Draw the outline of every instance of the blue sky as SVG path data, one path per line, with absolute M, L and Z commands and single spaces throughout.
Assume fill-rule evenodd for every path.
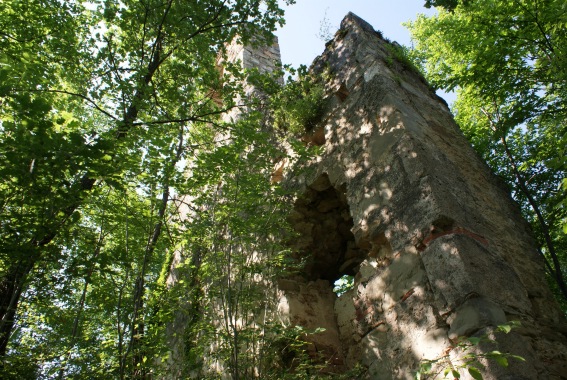
M 286 11 L 286 24 L 277 31 L 283 64 L 291 64 L 296 67 L 301 64 L 310 65 L 314 58 L 323 52 L 325 42 L 318 37 L 324 19 L 330 27 L 330 32 L 334 34 L 346 14 L 351 11 L 371 24 L 376 30 L 380 30 L 384 36 L 403 45 L 411 46 L 410 34 L 402 24 L 407 21 L 414 20 L 419 13 L 430 15 L 435 13 L 435 9 L 428 9 L 423 6 L 426 0 L 298 0 L 295 5 L 283 6 Z M 455 99 L 454 94 L 438 93 L 450 103 Z
M 331 33 L 335 32 L 346 14 L 351 11 L 371 24 L 374 28 L 383 32 L 384 36 L 401 44 L 410 45 L 410 34 L 402 25 L 403 22 L 415 19 L 418 13 L 433 14 L 434 10 L 423 7 L 425 0 L 297 0 L 296 5 L 284 6 L 286 13 L 286 25 L 277 32 L 279 40 L 283 62 L 297 66 L 301 64 L 309 65 L 315 57 L 324 51 L 324 42 L 318 36 L 322 21 L 326 19 L 330 26 Z

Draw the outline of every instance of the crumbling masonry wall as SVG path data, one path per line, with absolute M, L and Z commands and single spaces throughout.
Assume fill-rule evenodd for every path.
M 175 285 L 184 281 L 191 290 L 178 299 L 178 304 L 171 320 L 166 325 L 166 339 L 169 352 L 167 362 L 158 364 L 163 366 L 164 373 L 161 378 L 168 379 L 200 379 L 206 374 L 212 377 L 222 373 L 221 379 L 230 379 L 231 375 L 226 363 L 214 356 L 219 346 L 226 342 L 221 338 L 211 340 L 206 343 L 198 342 L 203 345 L 204 357 L 192 357 L 189 352 L 192 347 L 194 337 L 191 328 L 203 318 L 211 317 L 203 315 L 202 304 L 199 300 L 201 293 L 207 293 L 212 284 L 202 280 L 197 274 L 206 251 L 198 247 L 191 250 L 183 247 L 174 251 L 166 284 L 171 291 L 175 291 Z M 217 66 L 221 78 L 227 82 L 235 80 L 226 68 L 227 64 L 235 64 L 244 69 L 255 69 L 262 73 L 274 72 L 281 63 L 281 59 L 277 37 L 273 37 L 272 43 L 261 43 L 258 38 L 253 45 L 244 46 L 236 37 L 218 57 Z M 260 89 L 245 81 L 242 90 L 234 100 L 235 106 L 222 115 L 222 120 L 227 123 L 234 122 L 247 114 L 253 107 L 257 106 L 264 95 Z M 176 203 L 181 220 L 199 219 L 199 210 L 188 205 L 194 204 L 194 198 L 183 194 Z M 225 317 L 220 300 L 215 300 L 217 317 L 212 321 L 206 320 L 220 330 Z M 220 146 L 230 143 L 232 132 L 228 129 L 215 135 L 215 145 Z M 190 163 L 185 169 L 188 176 L 194 169 Z M 214 100 L 221 104 L 222 100 L 218 94 L 213 93 Z M 209 189 L 222 194 L 221 184 L 217 184 L 216 189 Z M 275 292 L 275 286 L 267 287 L 266 293 Z M 262 286 L 264 279 L 258 277 L 256 286 Z M 257 252 L 246 252 L 250 255 L 264 256 Z M 275 297 L 270 297 L 272 302 L 276 302 Z M 235 323 L 243 322 L 231 320 Z
M 324 134 L 322 154 L 311 161 L 297 177 L 291 170 L 284 172 L 284 182 L 301 193 L 289 221 L 300 234 L 294 249 L 307 260 L 304 273 L 281 279 L 279 307 L 282 320 L 309 328 L 326 327 L 325 333 L 311 337 L 315 351 L 326 354 L 329 370 L 341 372 L 360 363 L 367 369 L 367 379 L 411 379 L 421 359 L 435 359 L 448 353 L 457 364 L 461 353 L 453 347 L 458 337 L 489 334 L 496 339 L 499 350 L 522 356 L 526 362 L 512 361 L 506 370 L 489 361 L 484 363 L 484 379 L 558 379 L 567 377 L 567 339 L 564 319 L 545 282 L 543 263 L 538 255 L 527 224 L 503 187 L 473 150 L 455 123 L 446 104 L 434 94 L 422 77 L 394 53 L 396 45 L 386 41 L 368 23 L 349 13 L 323 54 L 315 60 L 311 70 L 330 80 L 326 84 L 329 101 L 318 129 Z M 339 297 L 332 292 L 333 281 L 345 274 L 355 275 L 354 288 Z M 520 321 L 522 326 L 508 334 L 494 333 L 494 327 L 511 320 Z M 475 349 L 480 353 L 495 348 L 482 345 Z M 461 369 L 462 379 L 470 375 Z
M 462 352 L 455 348 L 458 337 L 489 335 L 496 339 L 500 351 L 522 356 L 526 362 L 511 360 L 507 370 L 485 360 L 484 379 L 565 379 L 567 372 L 567 329 L 564 318 L 546 285 L 542 261 L 537 253 L 529 228 L 505 189 L 469 145 L 455 123 L 446 104 L 434 94 L 422 77 L 396 53 L 397 44 L 388 42 L 366 22 L 349 13 L 323 54 L 314 61 L 312 71 L 326 81 L 327 105 L 320 123 L 304 140 L 322 147 L 323 151 L 298 171 L 281 161 L 273 178 L 300 194 L 287 219 L 299 235 L 291 244 L 297 258 L 306 262 L 301 272 L 282 277 L 278 282 L 277 316 L 269 315 L 287 325 L 301 325 L 307 329 L 324 328 L 324 332 L 309 336 L 312 356 L 325 358 L 325 371 L 341 373 L 362 364 L 365 379 L 412 379 L 422 359 L 435 359 L 448 354 L 457 366 Z M 243 67 L 271 71 L 279 60 L 278 43 L 266 48 L 229 45 L 226 60 L 242 62 Z M 190 312 L 180 312 L 168 328 L 173 355 L 169 365 L 172 378 L 182 378 L 187 366 L 182 338 Z M 354 276 L 354 287 L 339 297 L 333 291 L 333 282 L 344 275 Z M 506 335 L 495 332 L 495 327 L 508 321 L 521 321 L 521 327 Z M 253 98 L 260 93 L 247 84 L 245 97 Z M 244 109 L 234 109 L 224 120 L 236 119 Z M 493 350 L 495 346 L 479 345 L 476 354 Z M 177 281 L 177 272 L 172 270 L 170 283 Z M 471 378 L 465 370 L 461 370 L 461 378 Z

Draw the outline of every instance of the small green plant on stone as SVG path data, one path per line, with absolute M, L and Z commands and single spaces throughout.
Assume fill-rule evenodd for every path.
M 265 75 L 257 75 L 252 79 L 254 84 L 260 87 L 268 96 L 268 100 L 273 120 L 273 124 L 276 129 L 282 131 L 289 136 L 293 136 L 302 135 L 313 130 L 320 119 L 323 112 L 325 90 L 323 86 L 313 74 L 309 73 L 306 66 L 302 65 L 297 70 L 286 65 L 281 70 L 269 77 Z M 286 72 L 288 74 L 285 86 L 281 86 L 278 81 Z
M 479 337 L 460 337 L 458 344 L 453 348 L 462 350 L 465 354 L 457 360 L 451 359 L 449 353 L 439 358 L 431 360 L 427 359 L 420 362 L 420 367 L 416 375 L 416 380 L 429 379 L 435 379 L 442 374 L 444 378 L 460 379 L 461 375 L 459 370 L 466 369 L 471 376 L 477 380 L 482 380 L 483 378 L 481 371 L 484 367 L 479 360 L 484 359 L 489 359 L 493 360 L 501 366 L 507 368 L 509 365 L 509 359 L 514 359 L 524 361 L 526 360 L 520 356 L 494 350 L 484 353 L 476 353 L 471 351 L 481 343 L 495 343 L 495 341 L 487 335 Z M 519 322 L 513 321 L 506 324 L 500 325 L 495 329 L 499 332 L 509 333 L 512 328 L 519 326 Z
M 291 326 L 287 327 L 279 325 L 270 326 L 269 331 L 268 343 L 263 354 L 267 355 L 263 361 L 267 367 L 260 370 L 260 378 L 267 380 L 345 380 L 362 379 L 367 370 L 363 365 L 358 364 L 351 369 L 341 373 L 328 373 L 326 370 L 326 358 L 318 355 L 311 350 L 313 344 L 308 341 L 308 337 L 317 334 L 324 332 L 324 328 L 307 329 L 301 326 Z
M 324 366 L 310 357 L 308 350 L 310 344 L 307 340 L 308 336 L 324 332 L 325 328 L 317 328 L 312 330 L 299 326 L 288 327 L 279 325 L 274 325 L 269 327 L 269 335 L 264 350 L 266 368 L 261 369 L 262 378 L 267 379 L 294 379 L 302 379 L 306 380 L 315 379 L 314 375 L 320 372 Z
M 386 58 L 386 65 L 391 68 L 392 68 L 395 59 L 404 69 L 415 72 L 420 73 L 420 69 L 415 64 L 411 57 L 410 49 L 404 46 L 398 44 L 394 42 L 386 45 L 387 49 L 390 54 L 390 56 Z
M 354 366 L 355 367 L 351 369 L 344 373 L 335 375 L 330 377 L 330 379 L 335 380 L 347 380 L 360 379 L 364 378 L 365 373 L 366 374 L 367 370 L 364 366 L 359 363 Z
M 344 275 L 334 282 L 334 286 L 333 291 L 336 295 L 340 297 L 341 295 L 354 288 L 354 276 L 348 275 Z
M 338 40 L 340 40 L 344 38 L 348 33 L 348 29 L 339 29 L 335 34 Z
M 273 121 L 275 128 L 284 131 L 288 134 L 293 135 L 301 135 L 314 129 L 322 114 L 324 103 L 324 88 L 322 84 L 318 83 L 312 74 L 308 73 L 306 66 L 300 66 L 298 70 L 289 69 L 289 74 L 286 85 L 276 92 L 272 94 L 270 103 L 273 111 Z

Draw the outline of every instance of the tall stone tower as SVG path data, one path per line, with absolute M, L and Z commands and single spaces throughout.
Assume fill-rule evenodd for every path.
M 310 336 L 312 355 L 324 358 L 324 371 L 342 373 L 360 364 L 364 379 L 413 379 L 421 361 L 441 359 L 442 366 L 453 365 L 462 378 L 472 378 L 463 363 L 463 356 L 470 352 L 480 358 L 478 367 L 485 379 L 564 379 L 567 373 L 567 329 L 564 318 L 546 283 L 543 265 L 530 234 L 529 227 L 505 189 L 471 147 L 459 129 L 444 101 L 435 95 L 421 75 L 406 61 L 397 44 L 388 42 L 366 22 L 350 13 L 322 55 L 315 60 L 310 71 L 324 79 L 327 101 L 323 115 L 308 141 L 323 149 L 297 172 L 280 166 L 281 183 L 299 194 L 287 220 L 299 234 L 290 247 L 306 264 L 300 272 L 286 275 L 277 281 L 277 310 L 261 315 L 288 326 L 299 325 L 308 329 L 325 328 L 324 332 Z M 273 70 L 280 59 L 277 44 L 266 48 L 244 47 L 235 43 L 228 48 L 227 60 L 265 71 Z M 180 314 L 170 327 L 172 351 L 171 372 L 176 379 L 183 366 L 183 332 L 190 312 Z M 520 356 L 526 361 L 511 359 L 507 369 L 482 356 L 495 350 Z M 456 346 L 462 337 L 489 336 L 493 342 L 474 345 L 467 352 Z M 345 276 L 352 278 L 352 286 L 340 296 L 333 292 L 333 282 Z M 497 331 L 497 326 L 516 321 L 522 325 L 507 334 Z M 244 97 L 259 96 L 254 87 L 248 86 Z M 227 114 L 226 120 L 236 119 L 241 111 Z M 223 370 L 223 364 L 213 359 L 207 362 Z
M 284 320 L 310 328 L 325 327 L 325 332 L 311 337 L 316 351 L 325 355 L 329 369 L 340 372 L 361 363 L 369 379 L 411 379 L 421 360 L 447 357 L 456 368 L 463 363 L 464 352 L 456 346 L 460 337 L 489 336 L 496 343 L 473 346 L 469 351 L 481 356 L 494 349 L 520 356 L 526 361 L 510 360 L 509 369 L 502 368 L 492 360 L 481 359 L 479 368 L 485 379 L 558 379 L 567 377 L 567 338 L 564 318 L 546 283 L 542 261 L 538 255 L 527 224 L 499 181 L 474 151 L 457 126 L 447 106 L 403 57 L 398 46 L 387 41 L 367 23 L 350 13 L 324 52 L 313 64 L 311 70 L 327 78 L 328 105 L 319 126 L 322 136 L 323 153 L 306 166 L 301 177 L 289 175 L 283 180 L 301 192 L 289 219 L 300 236 L 294 248 L 307 262 L 302 274 L 281 279 L 279 309 Z M 332 291 L 333 282 L 345 275 L 355 276 L 353 287 L 338 297 Z M 517 320 L 522 326 L 506 334 L 497 332 L 496 326 Z M 461 378 L 471 377 L 466 368 L 460 368 Z
M 167 344 L 170 354 L 162 367 L 167 379 L 199 379 L 204 374 L 223 374 L 222 379 L 230 379 L 230 374 L 225 363 L 215 357 L 215 350 L 223 343 L 221 338 L 216 342 L 208 342 L 209 346 L 204 348 L 205 358 L 190 358 L 189 354 L 191 341 L 186 338 L 193 333 L 191 329 L 202 316 L 198 294 L 183 294 L 178 300 L 178 304 L 172 319 L 167 325 Z M 231 80 L 229 71 L 225 69 L 227 65 L 237 64 L 242 69 L 256 69 L 262 73 L 273 73 L 281 63 L 280 51 L 277 36 L 269 44 L 256 41 L 246 46 L 236 39 L 226 46 L 223 55 L 218 57 L 217 66 L 220 73 L 227 81 Z M 172 288 L 181 281 L 190 284 L 189 289 L 195 293 L 206 292 L 211 285 L 196 281 L 198 269 L 201 264 L 203 252 L 199 249 L 184 253 L 184 247 L 174 251 L 166 285 Z M 244 82 L 242 91 L 234 101 L 236 106 L 221 116 L 222 120 L 227 123 L 235 122 L 247 112 L 260 103 L 264 95 L 261 90 L 249 82 Z M 181 218 L 185 220 L 198 219 L 201 210 L 193 207 L 194 199 L 187 195 L 180 195 L 177 205 Z M 213 145 L 219 147 L 231 144 L 231 129 L 216 131 Z M 218 328 L 224 319 L 221 308 L 213 312 L 217 318 L 208 321 L 214 328 Z M 223 183 L 219 183 L 211 192 L 218 192 L 221 199 Z M 189 172 L 194 169 L 189 166 L 185 168 Z M 236 323 L 241 321 L 230 321 Z
M 255 69 L 262 73 L 270 73 L 275 71 L 278 65 L 281 65 L 281 58 L 278 40 L 275 36 L 271 44 L 263 43 L 255 40 L 253 44 L 244 45 L 235 38 L 226 48 L 226 57 L 219 59 L 218 65 L 220 70 L 224 73 L 223 66 L 227 63 L 239 63 L 242 69 Z M 239 107 L 232 110 L 222 117 L 227 121 L 237 118 L 248 106 L 255 97 L 257 98 L 262 96 L 261 91 L 249 83 L 244 83 L 244 96 L 249 99 L 236 98 L 237 104 L 243 104 L 245 107 Z

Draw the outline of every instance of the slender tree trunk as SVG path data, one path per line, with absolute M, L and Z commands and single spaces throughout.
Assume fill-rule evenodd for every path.
M 501 137 L 501 141 L 504 147 L 506 154 L 511 166 L 519 189 L 523 193 L 531 207 L 535 213 L 539 224 L 549 253 L 553 263 L 552 275 L 558 286 L 560 291 L 565 299 L 567 299 L 567 286 L 563 277 L 562 269 L 556 251 L 555 246 L 551 237 L 547 223 L 536 201 L 533 197 L 527 185 L 525 180 L 518 169 L 513 155 L 509 148 L 505 137 Z
M 90 284 L 93 271 L 95 267 L 91 266 L 85 277 L 84 284 L 76 314 L 73 323 L 72 331 L 70 339 L 68 351 L 66 357 L 67 362 L 71 356 L 71 352 L 76 341 L 79 329 L 79 325 L 84 307 L 86 299 L 88 288 Z M 94 261 L 99 256 L 103 242 L 104 236 L 101 229 L 100 235 L 94 250 L 94 253 L 91 260 Z M 66 365 L 63 364 L 59 371 L 58 379 L 60 380 L 64 379 Z
M 126 366 L 124 350 L 124 330 L 121 326 L 121 317 L 122 303 L 124 292 L 124 285 L 119 287 L 117 307 L 117 314 L 116 318 L 117 324 L 118 348 L 117 346 L 119 361 L 119 379 L 124 380 L 126 375 Z
M 500 140 L 504 148 L 507 159 L 512 169 L 516 184 L 519 190 L 526 198 L 530 206 L 536 215 L 537 223 L 540 225 L 546 246 L 553 263 L 553 268 L 547 259 L 543 257 L 545 263 L 552 276 L 556 282 L 563 297 L 567 300 L 567 286 L 564 279 L 560 262 L 557 256 L 556 249 L 550 234 L 549 228 L 538 204 L 527 185 L 526 181 L 518 168 L 517 162 L 508 145 L 505 135 L 501 135 Z M 498 125 L 503 125 L 498 112 L 495 113 L 496 121 L 491 115 L 491 113 L 481 107 L 481 111 L 487 118 L 493 132 L 499 131 Z M 543 252 L 538 248 L 538 252 L 543 256 Z M 499 109 L 495 103 L 495 109 Z
M 143 341 L 145 325 L 144 317 L 143 313 L 144 309 L 145 285 L 145 277 L 150 258 L 153 253 L 161 235 L 167 208 L 170 198 L 170 179 L 166 173 L 164 180 L 162 197 L 158 210 L 157 221 L 148 240 L 144 254 L 143 262 L 141 271 L 137 277 L 134 292 L 134 310 L 132 323 L 130 348 L 133 353 L 133 379 L 141 379 L 145 378 L 146 374 L 144 367 L 144 357 L 148 357 L 143 347 Z M 178 142 L 173 160 L 169 163 L 170 170 L 174 170 L 175 166 L 181 158 L 183 153 L 183 127 L 179 129 Z
M 145 378 L 146 374 L 144 367 L 144 357 L 147 357 L 143 347 L 143 339 L 145 331 L 144 310 L 145 286 L 145 282 L 144 278 L 146 274 L 149 260 L 155 249 L 157 243 L 161 234 L 165 213 L 169 199 L 169 185 L 164 190 L 158 214 L 158 220 L 153 229 L 152 235 L 150 237 L 145 250 L 142 268 L 136 279 L 134 290 L 134 311 L 132 321 L 130 347 L 130 351 L 133 352 L 133 379 L 141 379 Z
M 20 297 L 24 289 L 26 278 L 40 259 L 42 247 L 50 243 L 58 234 L 69 218 L 82 204 L 84 196 L 94 188 L 96 180 L 85 174 L 77 183 L 74 190 L 75 195 L 70 198 L 75 200 L 62 210 L 56 210 L 64 213 L 61 222 L 48 227 L 48 232 L 39 238 L 33 239 L 29 244 L 34 253 L 30 256 L 15 262 L 0 280 L 0 357 L 5 356 L 8 344 L 12 331 Z M 133 101 L 127 109 L 121 122 L 118 126 L 116 134 L 116 139 L 124 138 L 133 125 L 138 116 L 139 110 L 139 105 L 145 97 L 149 85 L 155 73 L 163 61 L 161 57 L 161 36 L 155 41 L 152 58 L 148 65 L 146 74 L 135 94 Z M 58 211 L 51 214 L 57 215 Z
M 0 357 L 5 356 L 14 325 L 16 312 L 20 298 L 24 288 L 27 277 L 33 268 L 37 259 L 38 255 L 34 249 L 34 253 L 27 258 L 22 259 L 18 261 L 8 269 L 7 273 L 0 281 Z

